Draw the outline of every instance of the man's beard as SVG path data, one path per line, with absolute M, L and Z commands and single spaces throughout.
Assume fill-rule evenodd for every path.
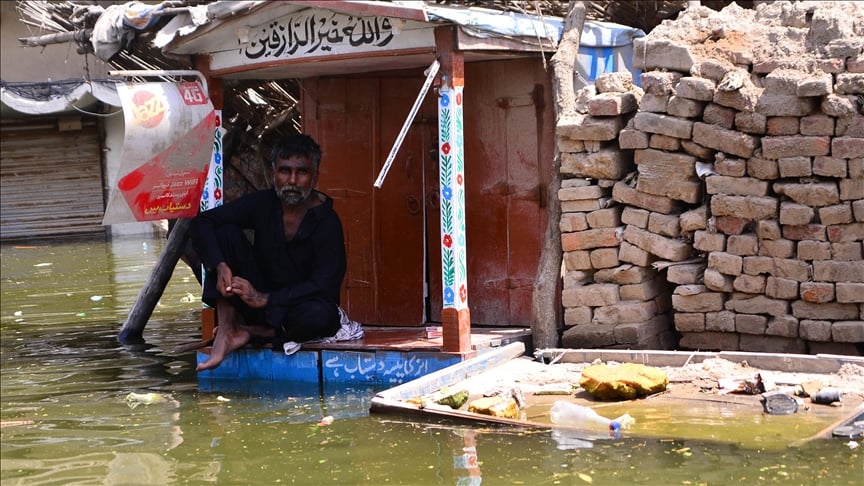
M 297 186 L 287 185 L 277 189 L 277 194 L 282 202 L 290 206 L 294 206 L 298 205 L 307 199 L 311 193 L 312 189 L 311 188 L 306 191 L 304 191 Z

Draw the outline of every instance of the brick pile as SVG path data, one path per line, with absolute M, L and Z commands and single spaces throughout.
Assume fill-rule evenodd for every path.
M 607 74 L 577 94 L 578 113 L 562 114 L 557 129 L 562 175 L 560 225 L 564 255 L 564 347 L 732 350 L 775 352 L 860 354 L 864 336 L 864 108 L 864 9 L 856 2 L 815 2 L 797 3 L 777 2 L 747 11 L 733 4 L 720 12 L 696 7 L 636 43 L 634 65 L 643 71 L 638 88 L 629 73 Z M 784 47 L 760 51 L 752 46 L 770 46 L 772 41 Z

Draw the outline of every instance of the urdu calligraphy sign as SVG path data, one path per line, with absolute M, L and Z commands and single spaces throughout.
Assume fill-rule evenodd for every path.
M 435 46 L 433 30 L 428 24 L 383 16 L 365 16 L 347 15 L 320 9 L 311 9 L 272 20 L 257 26 L 238 30 L 239 49 L 224 49 L 212 53 L 211 69 L 221 69 L 266 61 L 282 60 L 343 54 L 384 52 L 390 50 Z

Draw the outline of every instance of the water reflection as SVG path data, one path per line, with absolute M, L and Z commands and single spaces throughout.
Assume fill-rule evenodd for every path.
M 145 344 L 122 346 L 115 337 L 163 247 L 161 240 L 86 241 L 0 247 L 2 294 L 0 307 L 0 480 L 4 484 L 277 484 L 457 485 L 468 484 L 718 484 L 781 482 L 795 484 L 861 484 L 862 455 L 838 441 L 817 441 L 798 448 L 768 450 L 726 443 L 675 439 L 595 438 L 591 448 L 562 448 L 549 430 L 512 430 L 423 421 L 414 418 L 368 415 L 369 401 L 376 390 L 364 387 L 320 387 L 308 384 L 199 380 L 194 370 L 194 353 L 174 353 L 176 347 L 200 339 L 196 280 L 189 269 L 179 265 L 145 329 Z M 133 406 L 125 398 L 131 393 L 156 393 L 165 398 Z M 648 409 L 637 423 L 646 423 L 662 413 Z

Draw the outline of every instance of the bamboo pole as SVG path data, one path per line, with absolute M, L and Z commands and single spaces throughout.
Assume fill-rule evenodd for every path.
M 177 219 L 177 221 L 169 235 L 166 245 L 163 249 L 158 261 L 145 285 L 141 290 L 118 335 L 119 341 L 124 344 L 140 343 L 144 341 L 143 336 L 143 330 L 151 315 L 153 310 L 161 297 L 173 273 L 175 267 L 182 253 L 189 235 L 189 229 L 191 222 L 191 218 Z

